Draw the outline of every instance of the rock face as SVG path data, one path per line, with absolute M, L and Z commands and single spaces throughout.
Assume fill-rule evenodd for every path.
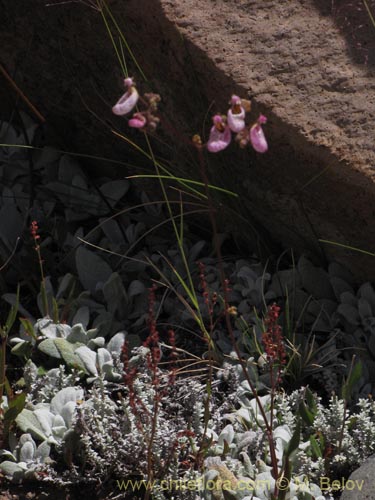
M 162 93 L 165 113 L 176 130 L 191 136 L 201 129 L 210 105 L 209 113 L 226 111 L 231 93 L 252 98 L 254 120 L 260 111 L 269 118 L 265 129 L 271 148 L 266 155 L 240 151 L 233 146 L 218 157 L 209 157 L 211 182 L 238 192 L 240 203 L 226 201 L 247 220 L 256 221 L 267 229 L 272 238 L 286 246 L 332 256 L 350 266 L 360 279 L 375 278 L 375 258 L 318 242 L 328 240 L 374 252 L 375 230 L 375 162 L 373 125 L 375 113 L 375 84 L 372 60 L 365 45 L 363 27 L 367 28 L 371 40 L 375 36 L 366 13 L 364 18 L 349 16 L 361 29 L 362 53 L 356 44 L 355 30 L 341 22 L 352 2 L 342 1 L 337 16 L 331 15 L 331 2 L 319 0 L 129 0 L 125 2 L 114 0 L 111 7 L 150 83 L 143 86 Z M 86 109 L 91 109 L 104 120 L 119 124 L 110 114 L 110 107 L 122 91 L 119 84 L 121 73 L 101 22 L 100 14 L 81 5 L 65 5 L 46 9 L 41 1 L 30 16 L 28 0 L 19 0 L 15 8 L 13 0 L 1 0 L 8 18 L 0 36 L 6 66 L 12 73 L 19 66 L 17 81 L 33 102 L 56 123 L 71 124 L 65 140 L 75 148 L 115 158 L 124 153 L 124 148 Z M 243 221 L 234 215 L 229 223 L 245 233 Z M 191 164 L 178 166 L 186 176 L 194 176 Z M 20 35 L 33 32 L 33 39 Z
M 343 492 L 340 498 L 342 500 L 375 500 L 375 479 L 374 475 L 375 465 L 375 456 L 371 456 L 355 471 L 350 475 L 349 479 L 345 482 Z

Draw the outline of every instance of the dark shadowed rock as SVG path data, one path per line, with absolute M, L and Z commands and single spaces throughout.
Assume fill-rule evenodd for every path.
M 265 128 L 270 146 L 269 154 L 260 155 L 252 151 L 239 151 L 233 146 L 218 157 L 209 156 L 211 181 L 240 194 L 240 202 L 225 201 L 246 220 L 255 221 L 266 228 L 273 239 L 296 248 L 334 257 L 350 266 L 360 278 L 375 278 L 375 258 L 319 243 L 318 239 L 329 240 L 373 251 L 375 238 L 375 162 L 373 125 L 375 112 L 375 83 L 371 57 L 364 65 L 353 35 L 354 31 L 343 24 L 342 8 L 337 16 L 332 16 L 327 2 L 310 0 L 268 1 L 248 0 L 113 0 L 111 7 L 150 83 L 138 86 L 162 93 L 165 113 L 174 129 L 191 136 L 202 128 L 207 112 L 226 111 L 231 93 L 252 98 L 254 120 L 260 111 L 270 119 Z M 110 108 L 122 92 L 121 72 L 98 13 L 81 5 L 72 4 L 46 8 L 41 0 L 30 5 L 29 0 L 2 0 L 1 42 L 3 63 L 29 98 L 55 127 L 69 149 L 125 160 L 129 149 L 112 135 L 111 126 L 125 131 L 124 121 L 111 115 Z M 229 224 L 244 236 L 254 239 L 254 234 L 237 216 L 233 216 Z M 199 177 L 198 167 L 190 161 L 176 165 L 187 176 Z M 177 150 L 175 139 L 166 139 Z M 367 21 L 367 31 L 372 37 L 371 26 Z

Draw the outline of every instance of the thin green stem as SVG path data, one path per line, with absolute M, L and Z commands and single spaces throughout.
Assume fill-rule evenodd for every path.
M 200 186 L 204 186 L 202 182 L 189 179 L 185 178 L 178 177 L 171 175 L 156 175 L 141 174 L 137 175 L 134 175 L 126 177 L 129 179 L 148 178 L 147 179 L 157 178 L 168 179 L 172 181 Z M 209 183 L 208 188 L 237 198 L 238 194 L 235 193 L 224 188 L 220 188 Z M 202 196 L 206 197 L 203 193 L 198 193 Z
M 36 250 L 37 251 L 39 264 L 41 279 L 41 294 L 43 306 L 43 314 L 46 316 L 50 316 L 49 306 L 48 301 L 45 280 L 44 272 L 43 267 L 43 262 L 41 256 L 40 249 L 39 245 Z
M 368 4 L 367 0 L 363 0 L 363 2 L 370 18 L 372 24 L 375 29 L 375 20 L 373 15 Z
M 273 440 L 272 425 L 269 423 L 264 409 L 257 390 L 250 377 L 245 363 L 241 355 L 233 330 L 229 313 L 228 312 L 229 305 L 228 288 L 223 266 L 223 260 L 218 234 L 215 212 L 208 185 L 208 181 L 203 154 L 203 146 L 196 144 L 200 166 L 201 176 L 205 185 L 209 208 L 209 212 L 213 233 L 214 245 L 218 260 L 218 265 L 223 289 L 225 313 L 226 325 L 231 341 L 244 375 L 255 398 L 266 427 L 266 432 L 268 440 L 271 458 L 271 463 L 275 481 L 278 477 L 278 468 L 275 447 Z
M 327 240 L 319 239 L 318 241 L 320 242 L 329 244 L 343 248 L 361 253 L 367 255 L 374 257 L 375 257 L 375 253 L 373 252 L 368 251 L 360 249 L 361 248 L 353 247 L 348 245 L 335 242 Z
M 149 484 L 153 484 L 154 472 L 154 456 L 152 448 L 156 433 L 157 428 L 159 405 L 159 400 L 157 394 L 154 397 L 154 402 L 152 418 L 152 425 L 150 437 L 148 441 L 147 454 L 147 479 Z M 151 492 L 151 488 L 147 487 L 145 497 L 144 495 L 144 500 L 149 500 Z
M 185 269 L 188 282 L 188 285 L 179 279 L 185 290 L 191 299 L 196 310 L 196 314 L 199 319 L 199 322 L 203 331 L 202 332 L 210 344 L 212 340 L 204 325 L 200 310 L 190 269 L 187 259 L 183 243 L 183 239 L 180 236 L 184 234 L 179 229 L 177 225 L 162 177 L 161 178 L 159 165 L 155 157 L 147 134 L 145 134 L 146 141 L 149 149 L 149 153 L 154 165 L 155 170 L 157 174 L 164 199 L 166 203 L 167 211 L 169 215 L 177 241 L 177 244 L 179 248 L 181 258 Z M 183 222 L 181 219 L 181 225 Z
M 102 5 L 103 5 L 118 33 L 128 52 L 141 75 L 144 80 L 147 81 L 147 79 L 142 69 L 138 63 L 130 47 L 117 22 L 107 4 L 105 0 L 102 0 Z
M 109 25 L 104 13 L 103 9 L 101 9 L 100 12 L 102 16 L 103 20 L 109 36 L 111 40 L 113 47 L 115 51 L 120 65 L 124 76 L 126 77 L 127 75 L 126 67 L 123 60 L 120 56 L 119 52 Z
M 41 285 L 40 290 L 42 299 L 43 311 L 44 316 L 50 316 L 49 312 L 49 308 L 45 283 L 45 278 L 39 242 L 41 236 L 37 234 L 39 229 L 36 221 L 32 221 L 31 224 L 30 230 L 35 244 L 34 248 L 37 254 L 38 258 L 38 262 L 40 271 L 41 281 Z
M 6 375 L 6 354 L 7 334 L 2 327 L 0 330 L 0 405 L 1 405 L 2 400 L 4 392 Z M 3 411 L 2 410 L 0 406 L 0 417 L 1 416 Z
M 83 158 L 93 159 L 94 160 L 103 161 L 123 166 L 129 166 L 128 162 L 124 162 L 117 160 L 113 160 L 108 158 L 82 153 L 76 153 L 69 151 L 56 149 L 52 149 L 57 153 L 62 154 L 67 154 L 71 156 Z M 38 147 L 26 145 L 14 144 L 4 144 L 0 143 L 0 147 L 4 147 L 13 148 L 15 147 L 23 149 L 30 149 L 38 151 L 44 151 L 47 149 L 43 147 Z

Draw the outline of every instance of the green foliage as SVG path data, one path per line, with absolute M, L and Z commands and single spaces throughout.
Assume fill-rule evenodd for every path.
M 3 418 L 3 432 L 5 436 L 8 436 L 12 425 L 16 420 L 18 416 L 23 410 L 25 405 L 26 397 L 26 393 L 21 393 L 8 398 L 7 399 L 7 407 L 4 413 Z
M 105 338 L 99 335 L 98 329 L 85 330 L 82 324 L 77 324 L 72 327 L 65 324 L 55 323 L 50 318 L 44 318 L 35 323 L 33 337 L 38 339 L 36 345 L 37 349 L 47 356 L 65 362 L 68 367 L 89 376 L 88 381 L 93 381 L 97 376 L 102 375 L 108 380 L 117 381 L 121 379 L 121 375 L 116 368 L 116 363 L 120 356 L 121 349 L 126 337 L 126 333 L 122 332 L 118 332 L 106 343 Z M 27 342 L 20 338 L 13 338 L 12 340 L 15 345 L 11 351 L 17 354 Z
M 355 385 L 360 379 L 362 375 L 362 365 L 360 360 L 352 365 L 349 374 L 348 378 L 343 383 L 341 396 L 344 401 L 350 402 L 353 393 L 353 389 Z
M 12 306 L 9 312 L 4 326 L 0 328 L 0 425 L 1 425 L 4 438 L 6 440 L 12 425 L 23 408 L 25 404 L 26 395 L 22 393 L 14 395 L 7 377 L 6 374 L 6 353 L 8 337 L 11 331 L 17 316 L 17 309 L 19 294 L 19 287 L 17 287 L 16 302 L 15 306 Z M 6 399 L 6 403 L 5 408 L 2 406 L 3 399 Z M 4 398 L 4 391 L 8 395 Z
M 11 451 L 2 450 L 0 468 L 3 473 L 15 481 L 34 476 L 36 470 L 42 471 L 52 479 L 56 473 L 50 456 L 72 459 L 83 476 L 94 468 L 103 479 L 116 470 L 118 474 L 138 474 L 144 465 L 143 457 L 147 448 L 148 425 L 152 425 L 151 413 L 155 391 L 152 375 L 147 367 L 148 348 L 137 348 L 128 365 L 137 369 L 135 384 L 138 409 L 136 413 L 126 396 L 114 401 L 110 395 L 112 391 L 103 377 L 97 377 L 90 391 L 81 386 L 69 385 L 61 388 L 61 383 L 70 384 L 74 379 L 58 374 L 55 369 L 39 374 L 36 366 L 29 362 L 25 368 L 25 380 L 29 387 L 29 396 L 26 406 L 17 416 L 16 424 L 23 433 L 19 440 L 11 438 Z M 270 490 L 263 487 L 266 480 L 273 486 L 274 480 L 269 462 L 269 443 L 264 438 L 264 420 L 253 397 L 238 386 L 233 394 L 228 378 L 226 386 L 213 383 L 210 414 L 206 423 L 202 397 L 205 391 L 205 383 L 187 379 L 184 383 L 173 386 L 164 394 L 154 451 L 155 457 L 165 456 L 177 433 L 191 422 L 197 421 L 190 441 L 191 451 L 186 450 L 189 440 L 181 437 L 179 454 L 171 460 L 169 469 L 163 469 L 162 480 L 173 476 L 178 472 L 182 478 L 215 482 L 218 495 L 223 493 L 223 480 L 230 481 L 231 496 L 240 500 L 246 497 L 246 490 L 235 488 L 239 481 L 255 489 L 256 499 L 270 500 Z M 327 444 L 334 444 L 337 437 L 337 420 L 342 414 L 342 401 L 331 399 L 329 410 L 324 407 L 317 396 L 307 388 L 289 395 L 277 396 L 274 408 L 276 419 L 273 431 L 279 474 L 290 480 L 293 500 L 302 500 L 307 493 L 318 498 L 321 493 L 315 481 L 322 475 L 334 473 L 334 467 L 327 471 L 323 457 Z M 374 402 L 363 400 L 358 413 L 348 413 L 344 423 L 343 451 L 347 454 L 348 466 L 353 467 L 372 452 L 375 435 Z M 203 474 L 179 469 L 179 461 L 188 453 L 195 453 L 204 433 L 206 442 Z M 212 488 L 202 488 L 200 494 L 202 499 L 217 499 Z M 261 396 L 266 418 L 270 418 L 270 395 Z M 122 345 L 123 339 L 113 337 L 109 350 L 115 353 L 115 345 Z M 177 413 L 171 420 L 167 410 L 172 403 Z M 85 467 L 80 469 L 80 452 L 85 454 Z M 168 373 L 160 370 L 159 377 L 163 380 L 168 378 Z M 48 333 L 56 332 L 56 326 L 50 323 Z M 235 378 L 237 372 L 234 364 L 230 371 Z M 162 495 L 156 482 L 155 494 Z M 64 482 L 68 476 L 62 475 L 59 480 Z M 136 422 L 142 418 L 142 429 Z

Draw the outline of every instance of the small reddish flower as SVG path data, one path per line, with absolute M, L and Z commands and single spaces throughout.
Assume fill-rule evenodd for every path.
M 227 115 L 227 119 L 228 125 L 232 132 L 238 133 L 245 128 L 245 110 L 241 104 L 241 100 L 237 95 L 233 95 L 230 102 L 231 107 L 228 111 Z
M 160 381 L 159 376 L 158 364 L 159 364 L 161 357 L 161 351 L 159 345 L 159 333 L 157 329 L 156 321 L 154 313 L 154 309 L 156 297 L 155 293 L 156 289 L 156 285 L 152 285 L 149 289 L 149 307 L 148 322 L 149 334 L 145 341 L 143 342 L 143 346 L 149 348 L 149 352 L 147 356 L 147 366 L 151 372 L 152 378 L 152 383 L 154 386 L 158 386 Z
M 40 236 L 37 234 L 39 229 L 37 221 L 35 221 L 35 220 L 31 222 L 30 228 L 31 236 L 32 236 L 34 240 L 36 240 L 40 239 Z
M 132 78 L 124 78 L 124 84 L 127 89 L 126 93 L 121 97 L 112 109 L 112 112 L 116 115 L 121 115 L 119 116 L 125 115 L 133 109 L 137 103 L 139 96 L 138 92 L 136 89 Z
M 209 139 L 207 143 L 207 148 L 209 152 L 215 153 L 223 150 L 230 144 L 231 140 L 231 131 L 228 125 L 225 124 L 223 117 L 219 115 L 215 115 L 213 118 L 213 126 L 211 129 Z
M 268 309 L 267 315 L 265 322 L 267 329 L 262 335 L 262 341 L 268 361 L 272 364 L 277 363 L 280 365 L 286 365 L 286 353 L 282 331 L 281 327 L 278 323 L 280 307 L 273 303 Z
M 264 153 L 268 150 L 268 146 L 262 127 L 262 125 L 266 123 L 268 119 L 264 115 L 260 115 L 256 123 L 251 127 L 250 132 L 250 141 L 253 147 L 256 151 L 260 153 Z
M 137 128 L 139 129 L 144 127 L 146 125 L 147 121 L 146 117 L 141 113 L 135 113 L 131 119 L 129 119 L 128 124 L 130 127 Z

